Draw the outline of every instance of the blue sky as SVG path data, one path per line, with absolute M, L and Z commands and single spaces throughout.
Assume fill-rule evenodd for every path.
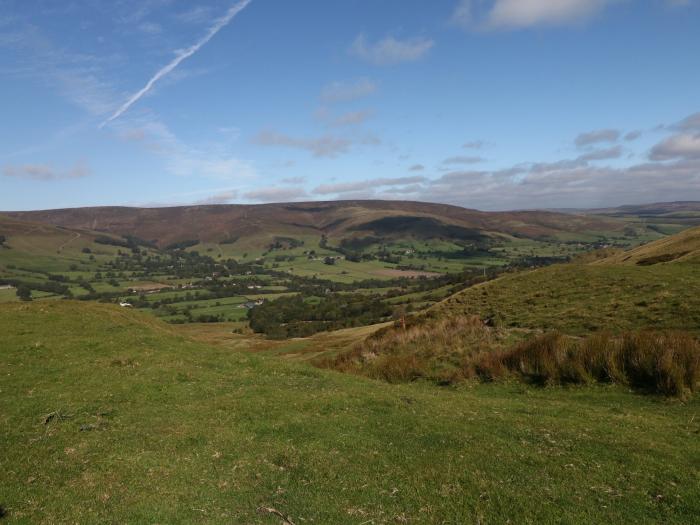
M 523 208 L 596 207 L 670 200 L 700 200 L 700 4 L 697 0 L 257 0 L 244 1 L 102 0 L 0 0 L 0 209 L 11 210 L 101 205 L 168 205 L 202 203 L 241 203 L 368 198 L 426 200 L 489 210 Z

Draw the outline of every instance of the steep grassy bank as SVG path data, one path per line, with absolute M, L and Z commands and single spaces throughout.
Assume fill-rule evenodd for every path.
M 590 264 L 562 264 L 528 272 L 509 275 L 489 283 L 471 288 L 455 295 L 433 309 L 430 316 L 436 318 L 448 315 L 479 315 L 485 318 L 492 318 L 502 327 L 538 330 L 556 330 L 580 336 L 598 330 L 625 330 L 641 328 L 658 329 L 678 329 L 700 332 L 700 264 L 677 263 L 655 265 L 646 267 Z
M 0 501 L 8 523 L 114 522 L 143 523 L 279 523 L 279 517 L 255 511 L 260 506 L 274 507 L 298 523 L 583 523 L 692 523 L 700 514 L 700 424 L 697 400 L 685 404 L 631 394 L 617 387 L 574 389 L 537 389 L 511 384 L 441 389 L 424 384 L 392 385 L 189 342 L 157 322 L 139 314 L 104 305 L 56 302 L 0 305 L 2 373 L 0 377 Z

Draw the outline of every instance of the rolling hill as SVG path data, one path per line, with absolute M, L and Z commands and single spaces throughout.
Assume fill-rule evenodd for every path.
M 700 202 L 696 201 L 677 201 L 675 202 L 666 202 L 635 205 L 628 205 L 612 208 L 606 208 L 586 210 L 581 211 L 588 214 L 594 214 L 610 216 L 634 216 L 651 218 L 652 217 L 683 218 L 691 218 L 700 220 Z
M 594 237 L 612 233 L 623 233 L 626 223 L 612 218 L 533 211 L 507 212 L 485 212 L 440 204 L 394 201 L 333 201 L 283 204 L 192 206 L 165 208 L 142 208 L 104 207 L 4 213 L 15 219 L 77 229 L 87 229 L 121 235 L 131 235 L 156 243 L 161 247 L 178 242 L 194 240 L 204 243 L 239 242 L 243 244 L 266 243 L 279 236 L 327 236 L 334 240 L 372 236 L 390 238 L 403 237 L 424 238 L 470 239 L 499 234 L 529 238 L 565 238 L 574 235 Z

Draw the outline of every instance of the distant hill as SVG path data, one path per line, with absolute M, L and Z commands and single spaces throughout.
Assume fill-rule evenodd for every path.
M 5 238 L 4 247 L 5 252 L 1 252 L 3 261 L 9 260 L 16 252 L 21 252 L 25 257 L 51 256 L 59 254 L 68 257 L 78 254 L 85 248 L 95 249 L 95 245 L 106 253 L 115 252 L 113 245 L 105 244 L 96 244 L 95 240 L 112 241 L 118 243 L 123 241 L 110 234 L 28 220 L 21 220 L 17 218 L 0 215 L 0 234 Z
M 700 218 L 700 201 L 678 201 L 674 202 L 655 203 L 636 205 L 627 205 L 618 207 L 587 210 L 579 210 L 586 213 L 593 214 L 627 216 L 652 216 L 656 217 L 661 216 L 688 216 Z
M 275 236 L 325 235 L 336 239 L 368 236 L 463 239 L 471 239 L 497 234 L 503 234 L 528 238 L 562 237 L 572 233 L 602 234 L 623 231 L 626 223 L 612 218 L 537 211 L 485 212 L 442 204 L 396 201 L 333 201 L 252 205 L 220 205 L 155 208 L 102 207 L 4 213 L 9 217 L 21 220 L 49 224 L 62 227 L 92 230 L 120 235 L 132 235 L 155 243 L 161 247 L 178 242 L 193 240 L 217 243 L 251 238 L 267 244 Z

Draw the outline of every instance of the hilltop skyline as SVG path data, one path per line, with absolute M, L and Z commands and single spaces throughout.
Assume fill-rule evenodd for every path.
M 700 75 L 693 60 L 700 52 L 700 8 L 697 1 L 667 0 L 649 1 L 563 0 L 555 7 L 541 0 L 444 1 L 430 2 L 371 1 L 278 3 L 262 0 L 186 2 L 176 0 L 122 1 L 108 4 L 83 0 L 58 7 L 49 2 L 0 1 L 0 70 L 3 74 L 0 161 L 0 210 L 18 210 L 103 205 L 158 205 L 267 202 L 373 198 L 430 201 L 488 210 L 535 208 L 599 207 L 677 200 L 700 200 L 700 112 L 696 93 Z

